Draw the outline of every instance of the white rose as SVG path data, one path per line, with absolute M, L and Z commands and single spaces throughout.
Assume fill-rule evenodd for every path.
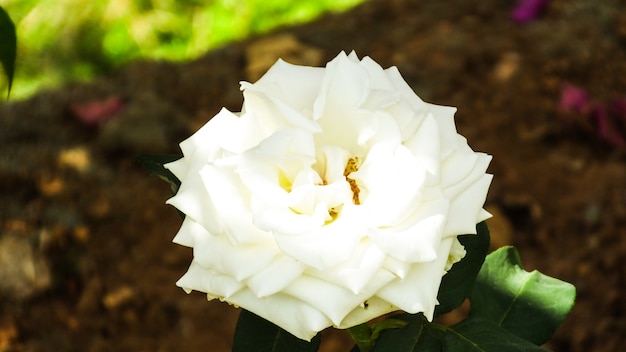
M 383 69 L 369 57 L 359 60 L 354 52 L 348 55 L 342 52 L 324 68 L 302 67 L 279 61 L 256 83 L 241 82 L 244 99 L 242 113 L 233 113 L 224 109 L 180 146 L 185 157 L 166 165 L 182 182 L 178 193 L 167 202 L 187 215 L 173 242 L 193 248 L 194 258 L 188 271 L 176 284 L 188 292 L 195 290 L 246 309 L 276 324 L 301 339 L 310 340 L 316 333 L 329 326 L 348 328 L 392 311 L 422 312 L 432 320 L 440 281 L 448 268 L 465 254 L 457 235 L 475 233 L 475 225 L 490 216 L 482 209 L 492 177 L 485 172 L 492 157 L 472 151 L 463 137 L 457 133 L 453 119 L 456 108 L 426 104 L 413 92 L 395 67 Z

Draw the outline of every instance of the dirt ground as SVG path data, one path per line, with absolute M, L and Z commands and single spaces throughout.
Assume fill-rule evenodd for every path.
M 486 205 L 496 215 L 490 222 L 495 245 L 512 244 L 518 247 L 527 270 L 536 269 L 576 285 L 578 298 L 574 310 L 546 348 L 558 351 L 616 351 L 626 344 L 626 264 L 626 163 L 623 142 L 626 138 L 626 13 L 624 3 L 617 0 L 552 0 L 534 20 L 521 25 L 510 18 L 514 1 L 372 0 L 347 13 L 327 16 L 311 24 L 288 28 L 219 49 L 189 63 L 140 62 L 89 83 L 72 84 L 22 102 L 2 102 L 0 110 L 0 351 L 229 351 L 238 310 L 223 303 L 207 302 L 201 293 L 186 294 L 174 284 L 190 263 L 192 252 L 170 242 L 182 221 L 173 208 L 163 204 L 171 193 L 166 183 L 148 174 L 131 160 L 138 153 L 178 153 L 178 143 L 224 106 L 238 112 L 242 102 L 237 82 L 253 79 L 279 55 L 292 62 L 322 65 L 342 50 L 354 50 L 361 56 L 369 55 L 385 67 L 395 65 L 424 101 L 458 107 L 458 129 L 476 150 L 494 154 L 490 170 L 495 176 Z M 330 331 L 322 347 L 327 351 L 346 351 L 350 341 L 344 333 Z

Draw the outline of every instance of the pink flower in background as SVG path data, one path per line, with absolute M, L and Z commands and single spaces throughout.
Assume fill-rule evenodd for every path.
M 596 135 L 602 141 L 615 148 L 621 149 L 626 147 L 626 97 L 621 97 L 611 100 L 600 101 L 591 99 L 586 90 L 580 87 L 569 84 L 565 84 L 562 89 L 559 104 L 559 109 L 564 113 L 566 122 L 577 126 Z
M 512 19 L 516 22 L 521 23 L 527 23 L 533 21 L 539 14 L 547 4 L 547 0 L 518 0 L 516 7 L 512 10 L 511 15 Z
M 70 108 L 76 117 L 82 122 L 87 125 L 97 125 L 105 122 L 114 117 L 125 108 L 125 104 L 122 98 L 115 96 L 99 100 L 94 100 L 83 103 L 72 104 Z
M 567 112 L 573 112 L 582 113 L 586 109 L 587 109 L 590 103 L 588 93 L 583 89 L 579 87 L 569 84 L 565 84 L 563 87 L 560 100 L 559 107 L 563 110 Z

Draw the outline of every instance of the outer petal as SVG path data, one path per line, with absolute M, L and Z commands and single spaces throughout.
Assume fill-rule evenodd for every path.
M 356 294 L 340 286 L 329 283 L 325 280 L 312 277 L 305 275 L 286 288 L 284 292 L 305 302 L 317 308 L 323 313 L 330 318 L 334 325 L 339 325 L 344 318 L 357 307 L 360 306 L 371 297 L 383 286 L 390 282 L 394 278 L 390 274 L 381 272 L 370 285 L 366 286 L 362 291 Z
M 258 273 L 272 263 L 273 259 L 279 254 L 278 247 L 272 250 L 272 246 L 267 244 L 259 245 L 237 245 L 233 246 L 228 240 L 220 236 L 211 236 L 197 227 L 193 234 L 195 238 L 194 245 L 194 262 L 205 268 L 209 268 L 214 272 L 227 275 L 238 281 L 242 281 L 247 278 Z
M 260 127 L 269 132 L 266 137 L 272 132 L 280 130 L 282 128 L 301 128 L 311 133 L 321 131 L 316 122 L 310 119 L 311 112 L 309 107 L 292 106 L 288 103 L 273 96 L 253 85 L 244 85 L 241 86 L 244 91 L 244 111 L 254 116 L 262 122 Z
M 341 323 L 335 326 L 341 329 L 345 329 L 364 323 L 388 313 L 399 310 L 399 308 L 388 302 L 378 297 L 374 296 L 363 302 L 363 304 L 356 307 L 343 319 Z
M 450 216 L 446 224 L 444 231 L 445 235 L 476 234 L 476 224 L 490 217 L 490 214 L 484 211 L 481 207 L 484 203 L 487 195 L 487 191 L 491 183 L 492 175 L 484 175 L 451 202 L 450 213 L 454 216 Z
M 385 73 L 393 85 L 394 89 L 398 91 L 402 94 L 404 98 L 411 106 L 413 110 L 418 111 L 423 110 L 427 104 L 418 97 L 413 90 L 402 77 L 396 66 L 393 66 L 385 69 Z
M 188 293 L 194 290 L 207 293 L 208 297 L 224 299 L 229 297 L 244 288 L 244 284 L 227 275 L 217 273 L 198 264 L 193 260 L 187 272 L 177 281 L 176 285 L 182 288 Z
M 274 258 L 271 263 L 264 267 L 262 271 L 250 278 L 247 282 L 248 287 L 259 297 L 266 297 L 284 290 L 286 286 L 290 284 L 300 277 L 306 268 L 305 265 L 285 255 L 281 254 Z M 260 263 L 255 263 L 255 265 L 261 266 Z
M 191 247 L 195 246 L 195 237 L 193 234 L 195 226 L 201 226 L 197 222 L 187 215 L 184 219 L 182 224 L 179 230 L 173 240 L 173 242 L 184 246 Z
M 437 303 L 437 294 L 453 239 L 448 237 L 442 241 L 438 250 L 438 255 L 436 259 L 427 263 L 417 263 L 412 266 L 406 278 L 402 280 L 395 281 L 384 287 L 376 296 L 403 310 L 409 313 L 414 313 L 423 312 L 428 319 L 432 320 L 435 307 Z
M 175 207 L 192 219 L 196 222 L 202 224 L 207 231 L 213 234 L 218 234 L 224 232 L 224 228 L 211 198 L 208 193 L 204 190 L 204 183 L 200 175 L 199 170 L 195 170 L 195 172 L 189 172 L 188 177 L 184 178 L 176 195 L 165 202 Z
M 459 138 L 454 121 L 454 115 L 457 109 L 452 107 L 435 105 L 433 104 L 428 104 L 428 109 L 436 118 L 437 123 L 439 126 L 439 138 L 441 147 L 440 151 L 441 155 L 441 160 L 445 159 L 447 156 L 459 147 Z
M 321 330 L 332 325 L 331 320 L 314 307 L 298 299 L 283 293 L 279 293 L 266 297 L 257 297 L 252 291 L 244 289 L 229 297 L 229 302 L 238 306 L 244 307 L 248 310 L 258 315 L 267 319 L 299 338 L 309 341 Z
M 453 198 L 462 193 L 472 184 L 485 175 L 485 172 L 492 157 L 485 154 L 470 152 L 456 152 L 443 163 L 444 172 L 441 182 L 441 186 L 446 197 Z M 448 159 L 454 159 L 453 163 Z
M 362 66 L 357 63 L 352 61 L 342 52 L 337 57 L 327 64 L 323 79 L 321 83 L 321 89 L 314 105 L 313 115 L 315 119 L 323 118 L 327 112 L 343 113 L 353 111 L 362 104 L 367 97 L 370 86 L 370 80 L 366 70 Z
M 438 177 L 440 174 L 441 152 L 441 145 L 439 124 L 433 115 L 429 113 L 424 118 L 413 136 L 405 142 L 405 146 L 411 151 L 429 173 Z
M 448 203 L 445 199 L 432 202 L 427 207 L 419 208 L 414 217 L 421 220 L 412 226 L 405 228 L 372 229 L 371 232 L 371 237 L 375 244 L 391 257 L 407 263 L 426 262 L 436 259 L 438 252 L 438 248 L 442 238 L 446 219 L 445 215 L 448 208 Z
M 307 273 L 314 277 L 325 280 L 335 285 L 346 288 L 355 294 L 359 294 L 364 290 L 366 286 L 370 286 L 376 275 L 382 272 L 381 269 L 386 257 L 385 253 L 380 250 L 377 246 L 373 245 L 369 239 L 363 239 L 350 260 L 327 270 L 320 271 L 313 269 L 309 269 Z M 396 276 L 388 275 L 386 277 L 389 281 Z
M 315 99 L 318 95 L 325 70 L 324 68 L 312 67 L 307 67 L 291 64 L 279 59 L 270 69 L 267 73 L 263 76 L 253 85 L 257 90 L 262 91 L 288 104 L 298 111 L 303 112 L 310 110 Z M 247 89 L 251 84 L 242 83 L 243 88 Z

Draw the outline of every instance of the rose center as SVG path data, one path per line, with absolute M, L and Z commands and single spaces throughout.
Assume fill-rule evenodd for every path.
M 360 205 L 359 194 L 361 192 L 355 179 L 348 177 L 352 172 L 358 171 L 358 165 L 359 161 L 358 157 L 354 157 L 349 159 L 345 168 L 343 174 L 350 186 L 353 195 L 352 200 L 355 205 Z

